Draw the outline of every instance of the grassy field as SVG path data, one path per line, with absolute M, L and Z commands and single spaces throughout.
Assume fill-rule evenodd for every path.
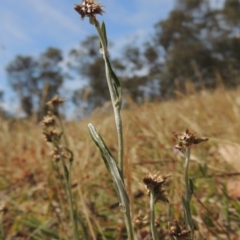
M 184 159 L 181 153 L 173 149 L 176 141 L 171 131 L 181 132 L 188 128 L 201 136 L 206 136 L 210 140 L 192 148 L 189 174 L 194 183 L 194 193 L 191 203 L 192 212 L 196 227 L 196 239 L 227 239 L 235 240 L 240 239 L 240 187 L 240 88 L 230 92 L 221 88 L 213 92 L 207 92 L 195 93 L 193 89 L 185 95 L 176 92 L 176 100 L 159 103 L 149 103 L 139 106 L 129 101 L 128 108 L 123 110 L 123 122 L 125 150 L 124 154 L 126 182 L 126 187 L 130 197 L 133 219 L 139 217 L 139 211 L 143 219 L 142 224 L 134 226 L 138 239 L 148 239 L 149 229 L 148 219 L 149 211 L 149 198 L 146 193 L 142 179 L 149 172 L 159 171 L 163 174 L 171 174 L 171 178 L 167 182 L 165 189 L 170 202 L 171 220 L 183 220 L 181 197 L 184 193 L 183 168 Z M 0 199 L 5 205 L 1 212 L 2 222 L 2 239 L 72 239 L 72 227 L 69 218 L 67 201 L 62 182 L 62 175 L 55 170 L 49 153 L 51 148 L 43 141 L 42 126 L 23 120 L 1 120 L 0 129 L 0 188 Z M 112 153 L 116 155 L 117 138 L 111 108 L 99 109 L 86 119 L 78 122 L 64 122 L 69 148 L 74 152 L 74 159 L 72 171 L 72 188 L 79 212 L 80 239 L 84 239 L 84 232 L 88 239 L 126 239 L 126 232 L 123 218 L 111 179 L 102 160 L 99 152 L 88 133 L 87 124 L 91 121 L 102 136 Z M 168 230 L 167 204 L 159 202 L 156 206 L 156 217 L 161 239 L 169 239 Z

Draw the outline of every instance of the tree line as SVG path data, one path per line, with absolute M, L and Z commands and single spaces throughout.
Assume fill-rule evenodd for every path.
M 190 81 L 198 91 L 204 88 L 216 88 L 219 81 L 228 88 L 233 88 L 240 85 L 240 0 L 224 0 L 221 8 L 212 7 L 210 0 L 176 0 L 174 9 L 169 14 L 167 19 L 159 21 L 154 25 L 152 34 L 140 48 L 130 44 L 126 45 L 124 50 L 119 58 L 111 59 L 114 63 L 114 68 L 122 82 L 124 94 L 128 94 L 133 100 L 139 103 L 143 102 L 169 98 L 173 97 L 176 89 L 184 91 L 186 81 Z M 53 47 L 49 48 L 36 58 L 29 56 L 18 56 L 8 64 L 6 70 L 9 83 L 18 98 L 22 109 L 28 117 L 36 111 L 40 119 L 45 107 L 44 103 L 58 93 L 65 81 L 71 81 L 74 75 L 88 81 L 82 88 L 73 90 L 72 101 L 75 105 L 84 107 L 87 113 L 96 107 L 104 104 L 109 98 L 105 77 L 105 71 L 103 61 L 99 51 L 99 39 L 95 36 L 88 36 L 87 38 L 69 52 L 68 61 L 64 69 L 61 65 L 65 62 L 61 50 Z M 145 70 L 139 72 L 140 68 Z

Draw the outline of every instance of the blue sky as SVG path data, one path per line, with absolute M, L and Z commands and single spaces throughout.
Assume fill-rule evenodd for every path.
M 17 54 L 36 56 L 45 51 L 49 46 L 57 47 L 63 50 L 64 54 L 67 54 L 69 50 L 78 44 L 89 35 L 95 34 L 95 28 L 88 23 L 88 19 L 81 21 L 78 14 L 73 9 L 74 4 L 78 4 L 82 1 L 68 0 L 1 0 L 0 14 L 1 18 L 0 31 L 0 88 L 4 91 L 5 101 L 8 107 L 17 108 L 17 102 L 7 83 L 5 69 L 7 64 L 14 59 Z M 99 21 L 104 20 L 107 27 L 108 37 L 115 45 L 115 53 L 117 54 L 128 41 L 144 40 L 148 34 L 152 32 L 153 26 L 158 20 L 166 18 L 169 12 L 174 7 L 174 0 L 102 0 L 101 3 L 104 7 L 106 13 L 102 17 L 98 17 Z M 68 88 L 76 88 L 78 83 L 73 81 Z

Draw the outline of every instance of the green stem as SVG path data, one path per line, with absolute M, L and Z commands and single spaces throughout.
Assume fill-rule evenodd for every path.
M 60 150 L 58 146 L 58 151 L 60 156 L 62 167 L 64 174 L 64 180 L 66 188 L 67 197 L 68 201 L 68 205 L 70 206 L 70 216 L 72 223 L 73 227 L 74 239 L 76 240 L 80 240 L 78 232 L 77 220 L 76 219 L 74 208 L 73 200 L 70 183 L 70 177 L 69 173 L 65 172 L 68 171 L 64 162 L 61 150 Z
M 113 87 L 113 83 L 111 78 L 110 71 L 108 67 L 107 60 L 109 56 L 106 43 L 99 23 L 95 17 L 92 17 L 91 21 L 93 22 L 99 35 L 102 47 L 102 51 L 103 57 L 105 64 L 105 68 L 107 81 L 111 99 L 112 104 L 114 111 L 115 120 L 117 133 L 118 137 L 118 165 L 123 182 L 124 182 L 124 177 L 123 179 L 124 174 L 123 165 L 123 148 L 124 150 L 123 143 L 122 120 L 120 111 L 120 107 L 116 104 L 119 99 L 117 97 Z
M 60 125 L 64 140 L 66 148 L 67 146 L 68 148 L 68 143 L 65 133 L 61 118 L 58 113 L 57 117 L 59 121 Z
M 185 153 L 184 175 L 185 183 L 185 198 L 187 205 L 187 209 L 185 209 L 185 217 L 186 225 L 188 225 L 187 222 L 189 223 L 189 229 L 191 232 L 191 239 L 195 238 L 194 237 L 194 228 L 191 214 L 190 203 L 192 192 L 189 186 L 189 182 L 188 171 L 190 159 L 190 148 L 186 148 L 184 155 Z M 186 220 L 187 219 L 189 220 Z
M 153 240 L 157 240 L 159 239 L 158 236 L 157 231 L 155 225 L 155 211 L 154 207 L 155 201 L 154 188 L 151 188 L 150 191 L 150 222 L 152 237 Z
M 185 187 L 185 198 L 187 202 L 189 202 L 191 194 L 190 192 L 189 185 L 188 171 L 190 158 L 190 148 L 187 148 L 185 152 L 185 156 L 186 160 L 185 158 L 184 171 Z
M 127 209 L 123 209 L 125 222 L 126 224 L 127 231 L 128 235 L 128 239 L 130 240 L 134 240 L 134 234 L 132 226 L 131 217 L 130 212 L 129 203 L 126 205 L 124 205 L 128 208 Z

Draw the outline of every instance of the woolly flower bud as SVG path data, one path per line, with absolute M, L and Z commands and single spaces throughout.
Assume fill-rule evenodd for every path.
M 187 128 L 186 131 L 182 133 L 177 133 L 173 131 L 172 133 L 178 141 L 178 144 L 174 147 L 182 152 L 184 152 L 186 149 L 187 148 L 191 147 L 194 144 L 198 144 L 204 141 L 208 141 L 208 138 L 204 137 L 198 137 L 193 133 L 191 133 Z
M 51 130 L 43 132 L 44 137 L 44 141 L 49 142 L 56 142 L 54 141 L 58 142 L 60 140 L 61 134 L 61 132 L 60 134 L 57 130 L 53 129 L 55 130 Z
M 169 232 L 170 236 L 175 237 L 180 240 L 189 240 L 193 239 L 191 237 L 191 233 L 190 231 L 183 228 L 182 230 L 177 220 L 173 220 L 175 221 L 171 221 L 168 223 L 169 227 Z
M 88 17 L 93 17 L 97 14 L 98 14 L 102 15 L 103 11 L 104 13 L 103 6 L 93 0 L 83 0 L 81 5 L 79 4 L 75 5 L 74 8 L 81 16 L 82 21 L 86 15 Z
M 56 110 L 58 109 L 56 108 L 66 100 L 60 98 L 60 97 L 56 95 L 57 96 L 55 96 L 48 102 L 47 103 L 47 104 L 51 109 Z
M 145 177 L 144 176 L 143 181 L 147 189 L 147 193 L 149 194 L 150 193 L 150 189 L 153 189 L 154 191 L 155 199 L 156 203 L 159 199 L 159 201 L 168 202 L 168 200 L 165 194 L 165 190 L 163 189 L 163 185 L 165 182 L 170 176 L 171 175 L 161 175 L 158 173 L 150 173 Z
M 55 124 L 55 118 L 53 116 L 49 115 L 45 116 L 44 117 L 42 123 L 45 125 L 43 126 L 49 127 L 50 126 L 54 126 Z

